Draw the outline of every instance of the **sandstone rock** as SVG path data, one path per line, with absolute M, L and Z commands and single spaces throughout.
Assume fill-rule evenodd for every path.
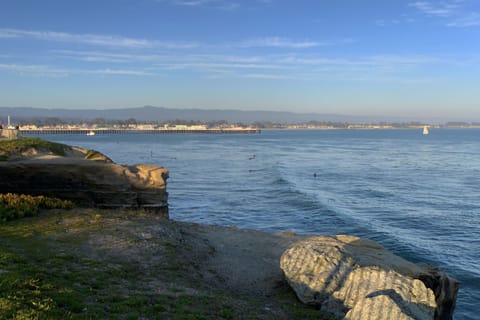
M 295 244 L 282 255 L 280 265 L 289 283 L 303 303 L 321 306 L 321 310 L 346 319 L 366 319 L 370 320 L 391 319 L 452 319 L 459 284 L 440 270 L 416 265 L 399 257 L 372 241 L 350 236 L 309 237 Z
M 169 171 L 160 166 L 148 165 L 125 166 L 113 163 L 95 153 L 93 157 L 102 161 L 96 161 L 88 160 L 77 157 L 58 157 L 47 159 L 8 161 L 0 162 L 0 193 L 17 193 L 52 196 L 58 198 L 71 200 L 80 207 L 121 208 L 143 208 L 167 215 L 168 209 L 166 186 L 166 181 Z
M 19 132 L 18 130 L 10 129 L 0 129 L 0 140 L 13 140 L 17 138 L 19 134 Z

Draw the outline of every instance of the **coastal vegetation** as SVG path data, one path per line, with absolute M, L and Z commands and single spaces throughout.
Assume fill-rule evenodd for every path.
M 73 202 L 45 196 L 35 196 L 19 194 L 6 193 L 8 194 L 0 194 L 0 223 L 16 219 L 33 216 L 37 215 L 40 209 L 70 209 L 74 206 Z
M 66 145 L 45 140 L 37 138 L 23 137 L 18 139 L 12 140 L 0 140 L 0 161 L 5 161 L 9 160 L 11 156 L 16 156 L 31 152 L 33 150 L 40 150 L 54 154 L 54 155 L 63 156 L 66 154 L 66 150 L 70 149 L 70 147 Z

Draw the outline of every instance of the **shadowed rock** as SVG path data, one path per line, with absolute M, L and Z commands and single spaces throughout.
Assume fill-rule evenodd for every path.
M 383 319 L 452 319 L 459 283 L 455 280 L 450 278 L 441 270 L 419 266 L 400 258 L 374 242 L 350 236 L 325 236 L 308 238 L 297 243 L 283 253 L 280 265 L 289 283 L 303 303 L 321 306 L 321 310 L 346 319 L 378 320 Z
M 18 157 L 13 160 L 0 162 L 0 193 L 18 193 L 36 195 L 45 195 L 70 200 L 81 207 L 118 208 L 142 208 L 162 214 L 168 215 L 168 195 L 166 191 L 166 181 L 168 177 L 168 170 L 160 166 L 148 165 L 139 165 L 129 166 L 116 164 L 107 157 L 98 152 L 74 147 L 63 156 L 45 154 L 36 150 L 29 150 L 28 154 Z

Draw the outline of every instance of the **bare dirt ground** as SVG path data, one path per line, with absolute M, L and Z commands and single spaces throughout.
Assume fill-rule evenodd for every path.
M 84 246 L 88 253 L 103 257 L 112 255 L 123 260 L 133 260 L 144 269 L 138 271 L 146 275 L 160 266 L 171 274 L 168 278 L 177 280 L 169 284 L 179 290 L 195 295 L 210 295 L 214 292 L 218 292 L 238 302 L 237 309 L 254 308 L 246 313 L 252 312 L 256 318 L 275 319 L 288 319 L 295 318 L 291 312 L 289 304 L 295 308 L 304 309 L 318 315 L 318 311 L 303 306 L 296 298 L 285 282 L 279 263 L 282 252 L 301 237 L 289 233 L 279 234 L 271 234 L 234 228 L 179 222 L 148 216 L 130 220 L 107 220 L 102 232 L 92 232 Z M 144 286 L 160 292 L 165 283 L 164 277 L 156 277 L 150 274 L 145 280 Z M 251 301 L 255 302 L 255 306 L 247 306 Z

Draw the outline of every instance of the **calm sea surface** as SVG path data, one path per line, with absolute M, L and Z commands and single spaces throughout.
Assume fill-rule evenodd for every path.
M 45 135 L 46 139 L 97 150 L 106 154 L 118 163 L 130 164 L 141 163 L 159 164 L 171 170 L 168 182 L 170 213 L 173 219 L 212 224 L 230 225 L 267 231 L 291 230 L 303 234 L 350 234 L 375 240 L 401 256 L 415 262 L 439 266 L 461 281 L 461 285 L 455 319 L 478 319 L 480 290 L 480 129 L 431 129 L 429 136 L 423 136 L 420 130 L 342 130 L 320 131 L 265 131 L 257 135 L 146 135 L 142 134 L 85 136 L 73 135 Z

